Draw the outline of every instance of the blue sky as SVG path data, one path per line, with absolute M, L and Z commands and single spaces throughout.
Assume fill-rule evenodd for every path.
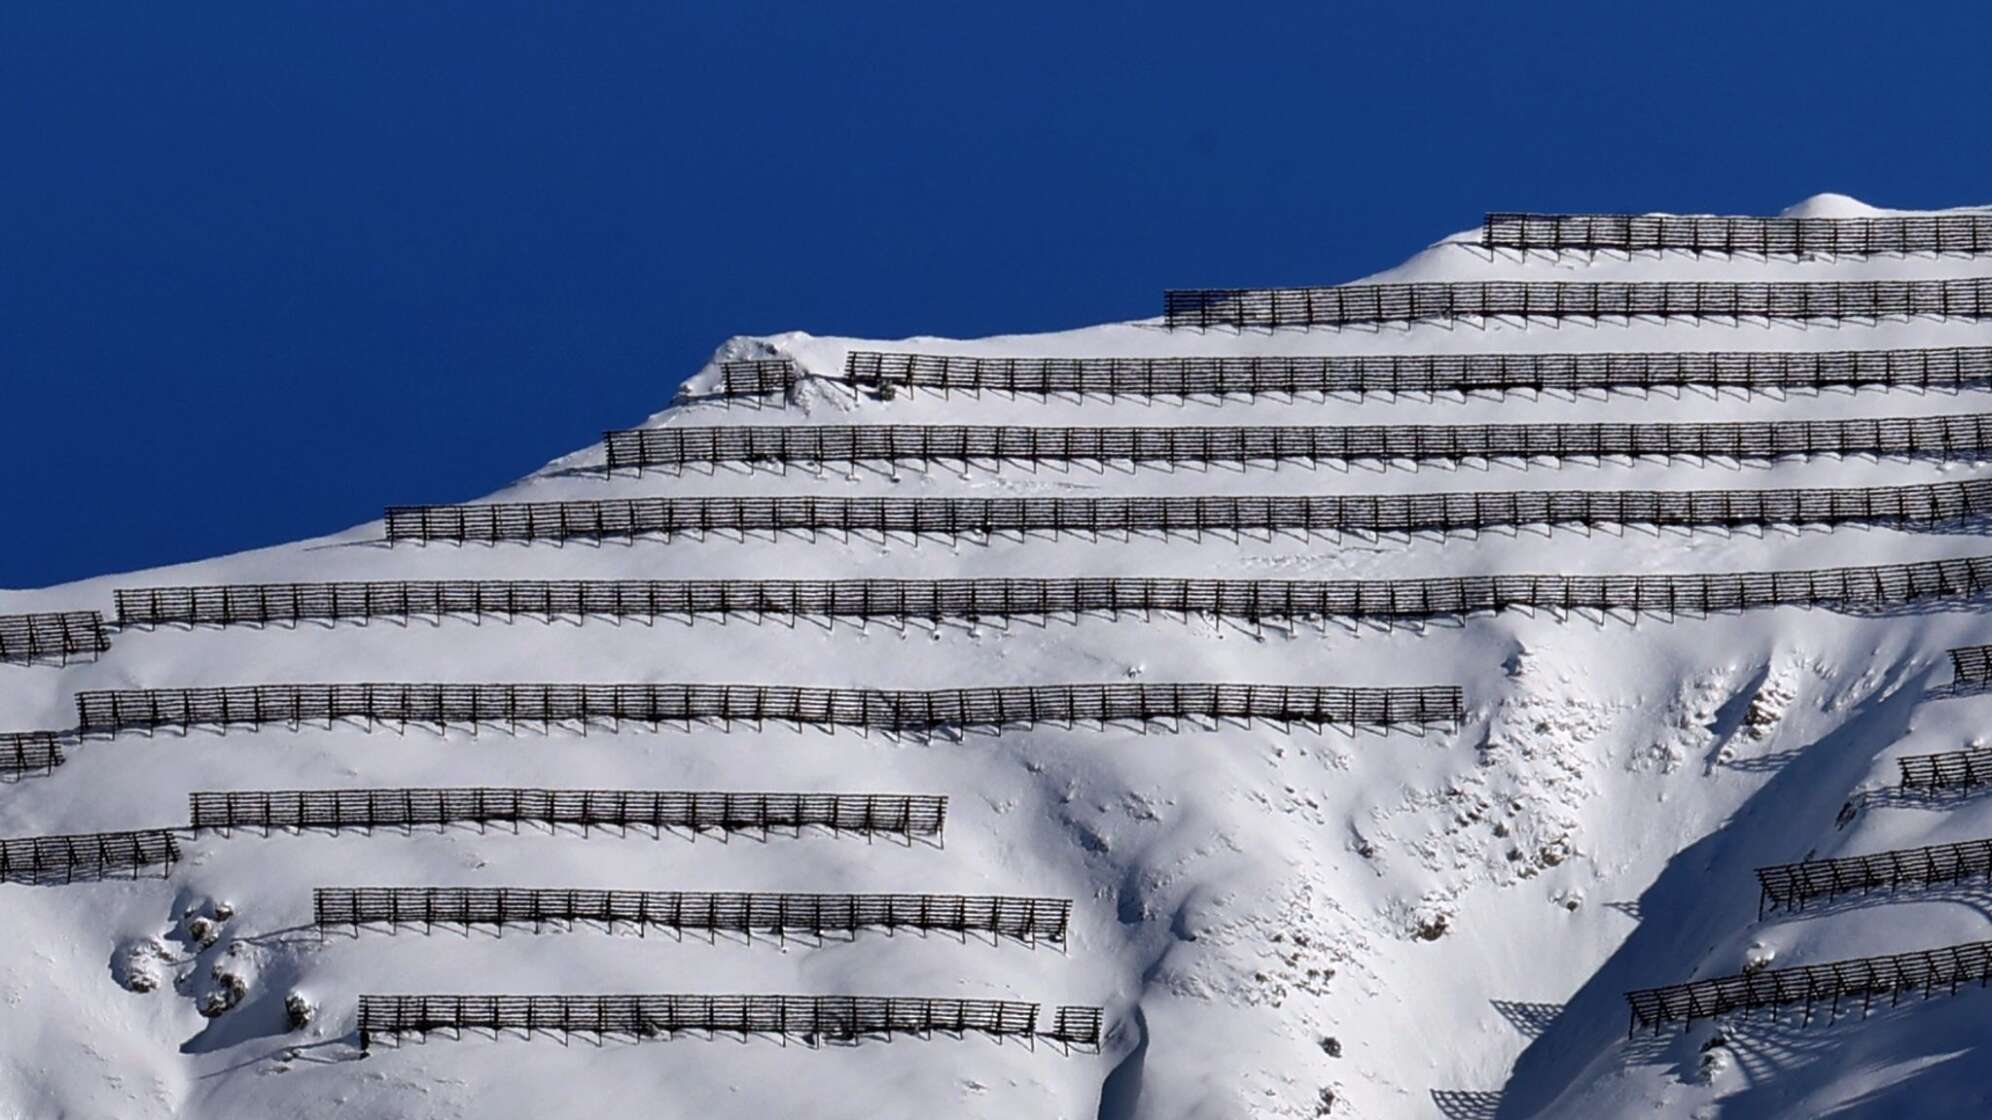
M 0 21 L 0 406 L 8 452 L 0 474 L 0 587 L 36 586 L 331 532 L 375 516 L 386 503 L 468 500 L 660 407 L 726 336 L 791 329 L 880 337 L 1026 332 L 1157 313 L 1162 287 L 1336 283 L 1388 265 L 1491 208 L 1769 212 L 1823 189 L 1900 207 L 1992 203 L 1982 5 L 1703 4 L 642 3 L 6 5 Z

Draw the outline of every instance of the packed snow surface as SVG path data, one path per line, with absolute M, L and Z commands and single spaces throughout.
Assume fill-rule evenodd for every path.
M 1974 992 L 1804 1027 L 1743 1019 L 1627 1040 L 1624 990 L 1686 979 L 1987 939 L 1983 889 L 1902 893 L 1757 920 L 1756 865 L 1992 835 L 1992 797 L 1924 803 L 1861 793 L 1894 785 L 1895 757 L 1972 743 L 1985 700 L 1937 697 L 1947 648 L 1987 639 L 1975 602 L 1867 615 L 1788 608 L 1706 617 L 1515 612 L 1414 625 L 1083 617 L 933 625 L 794 620 L 435 620 L 125 631 L 92 663 L 0 668 L 0 728 L 70 728 L 79 689 L 344 681 L 696 681 L 904 687 L 1139 680 L 1462 685 L 1470 714 L 1458 732 L 1319 732 L 1255 724 L 1022 728 L 916 737 L 781 727 L 480 729 L 236 728 L 85 741 L 56 772 L 0 786 L 0 836 L 183 825 L 190 790 L 459 785 L 940 793 L 952 798 L 945 845 L 822 835 L 702 837 L 500 828 L 191 837 L 170 876 L 0 890 L 0 1117 L 153 1117 L 1223 1117 L 1984 1116 L 1992 997 Z M 600 543 L 386 547 L 378 521 L 315 541 L 0 597 L 0 613 L 110 607 L 113 587 L 331 580 L 1154 575 L 1319 578 L 1505 573 L 1713 572 L 1883 563 L 1992 553 L 1981 530 L 1526 528 L 1466 534 L 997 535 L 995 539 L 755 533 Z M 653 470 L 605 479 L 587 448 L 491 496 L 495 501 L 669 495 L 1158 495 L 1885 485 L 1982 476 L 1982 464 L 1861 455 L 1757 462 L 1639 459 L 1152 466 L 979 464 Z M 787 405 L 700 400 L 712 368 L 647 425 L 908 423 L 1198 425 L 1794 419 L 1992 413 L 1986 391 L 1650 392 L 1159 399 L 904 393 L 885 400 L 810 378 Z M 315 885 L 441 885 L 1046 894 L 1076 901 L 1065 950 L 935 934 L 752 941 L 584 928 L 318 936 L 309 921 Z M 969 1036 L 812 1046 L 796 1040 L 434 1037 L 360 1053 L 352 1031 L 360 992 L 702 992 L 962 995 L 1104 1006 L 1110 1033 L 1099 1054 Z M 1992 344 L 1986 327 L 1963 319 L 1831 323 L 1503 321 L 1268 332 L 1169 332 L 1152 320 L 1044 335 L 879 342 L 793 334 L 729 341 L 715 359 L 780 355 L 833 375 L 850 349 L 1051 356 L 1874 349 Z M 1968 256 L 1778 259 L 1678 254 L 1491 254 L 1457 238 L 1434 244 L 1383 279 L 1832 280 L 1966 277 L 1986 267 Z M 1821 195 L 1789 213 L 1840 217 L 1872 212 L 1851 198 Z

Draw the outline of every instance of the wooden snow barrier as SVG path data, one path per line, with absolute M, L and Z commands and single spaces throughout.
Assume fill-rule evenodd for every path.
M 1992 686 L 1992 645 L 1978 645 L 1948 650 L 1954 669 L 1953 687 L 1978 688 Z
M 1690 491 L 1496 491 L 1375 495 L 951 498 L 721 497 L 620 499 L 389 508 L 386 516 L 387 540 L 464 543 L 615 539 L 721 531 L 863 531 L 944 534 L 1011 532 L 1214 532 L 1218 531 L 1373 532 L 1459 531 L 1538 524 L 1727 526 L 1789 524 L 1939 524 L 1992 513 L 1992 479 L 1885 487 Z
M 1361 284 L 1318 288 L 1169 290 L 1164 296 L 1164 322 L 1169 329 L 1309 327 L 1509 317 L 1526 319 L 1745 318 L 1791 321 L 1827 321 L 1925 316 L 1970 319 L 1992 316 L 1992 277 L 1951 280 L 1768 282 L 1540 282 L 1500 281 Z
M 181 855 L 174 833 L 164 828 L 83 834 L 53 835 L 0 839 L 0 882 L 41 883 L 55 882 L 70 883 L 80 879 L 103 879 L 118 871 L 130 871 L 134 878 L 143 867 L 158 866 L 168 869 Z
M 355 720 L 401 724 L 542 724 L 599 719 L 657 724 L 700 721 L 787 722 L 898 731 L 1058 722 L 1148 721 L 1200 717 L 1368 727 L 1456 725 L 1464 718 L 1463 696 L 1458 686 L 1361 687 L 1241 683 L 1150 683 L 1056 684 L 925 690 L 900 690 L 724 684 L 491 684 L 363 683 L 355 684 L 295 684 L 147 690 L 84 691 L 76 695 L 81 732 L 113 734 L 128 730 Z
M 1819 1003 L 1827 1006 L 1829 1022 L 1841 1012 L 1843 1002 L 1858 999 L 1863 1016 L 1869 1012 L 1876 997 L 1886 996 L 1892 1007 L 1906 994 L 1921 991 L 1926 998 L 1944 991 L 1954 995 L 1964 984 L 1975 983 L 1982 987 L 1992 983 L 1992 941 L 1982 941 L 1897 954 L 1854 959 L 1792 968 L 1759 971 L 1629 992 L 1625 995 L 1632 1012 L 1628 1035 L 1642 1026 L 1658 1030 L 1670 1021 L 1683 1024 L 1732 1012 L 1768 1009 L 1775 1015 L 1779 1008 L 1802 1006 L 1805 1024 Z
M 1975 876 L 1992 880 L 1992 838 L 1757 868 L 1756 874 L 1761 886 L 1759 916 L 1782 907 L 1801 911 L 1808 900 L 1885 889 L 1893 893 L 1900 887 L 1928 889 L 1958 883 Z
M 1488 212 L 1484 218 L 1479 244 L 1486 248 L 1598 251 L 1682 250 L 1694 253 L 1856 256 L 1911 253 L 1976 254 L 1992 251 L 1992 214 L 1979 213 L 1842 218 L 1637 214 L 1563 214 Z
M 1581 423 L 1296 427 L 1038 427 L 937 425 L 826 425 L 678 427 L 605 432 L 606 470 L 727 463 L 796 464 L 956 461 L 1041 463 L 1081 461 L 1185 464 L 1310 462 L 1372 459 L 1421 461 L 1481 458 L 1594 458 L 1610 456 L 1763 459 L 1855 454 L 1899 455 L 1953 459 L 1976 458 L 1992 447 L 1992 414 L 1860 419 L 1637 424 Z
M 787 358 L 726 361 L 721 366 L 721 390 L 727 396 L 745 396 L 788 392 L 798 380 L 799 374 L 796 365 Z
M 36 772 L 47 774 L 65 761 L 59 734 L 48 731 L 29 731 L 25 732 L 0 732 L 0 778 Z
M 1044 1036 L 1061 1043 L 1097 1049 L 1102 1040 L 1104 1010 L 1097 1006 L 1075 1005 L 1063 1005 L 1054 1007 L 1051 1026 Z
M 1981 746 L 1952 751 L 1899 757 L 1898 763 L 1902 788 L 1938 791 L 1963 789 L 1992 783 L 1992 747 Z
M 845 1042 L 910 1034 L 917 1036 L 978 1034 L 1029 1039 L 1044 1037 L 1079 1045 L 1098 1045 L 1098 1008 L 1058 1008 L 1047 1031 L 1040 1032 L 1040 1004 L 1019 1001 L 888 996 L 816 995 L 450 995 L 361 995 L 358 1026 L 362 1051 L 376 1038 L 452 1030 L 459 1038 L 465 1029 L 499 1032 L 616 1035 L 645 1040 L 692 1032 L 708 1034 L 764 1035 Z
M 940 838 L 945 826 L 947 797 L 936 795 L 869 793 L 792 793 L 467 787 L 463 788 L 377 788 L 273 791 L 207 791 L 190 793 L 191 829 L 226 833 L 235 828 L 309 830 L 509 823 L 650 829 L 683 828 L 693 833 L 789 830 L 799 837 L 806 828 L 853 834 Z
M 54 613 L 0 615 L 0 662 L 25 664 L 54 659 L 66 662 L 73 657 L 94 655 L 108 649 L 110 644 L 108 631 L 100 612 L 92 610 Z
M 314 890 L 314 924 L 321 928 L 350 927 L 356 937 L 365 926 L 384 926 L 391 932 L 410 925 L 489 926 L 529 925 L 537 932 L 550 922 L 570 927 L 578 922 L 683 931 L 814 936 L 867 930 L 978 933 L 1031 945 L 1066 943 L 1072 904 L 1071 899 L 933 894 L 851 894 L 611 890 L 555 888 L 411 886 L 407 887 L 321 887 Z
M 1377 393 L 1490 392 L 1718 386 L 1760 391 L 1845 386 L 1953 387 L 1981 383 L 1992 376 L 1992 348 L 1953 348 L 1806 352 L 1787 351 L 1415 354 L 1272 356 L 1030 358 L 854 351 L 847 356 L 844 379 L 863 387 L 1006 392 L 1039 395 L 1062 393 L 1141 396 L 1240 395 L 1315 393 Z M 647 435 L 683 429 L 645 429 Z
M 697 615 L 805 615 L 866 619 L 989 619 L 1060 614 L 1152 612 L 1259 620 L 1339 617 L 1362 619 L 1422 618 L 1527 609 L 1702 613 L 1781 605 L 1868 607 L 1939 597 L 1962 597 L 1992 587 L 1992 556 L 1886 566 L 1759 572 L 1576 576 L 1527 574 L 1374 580 L 1248 580 L 1141 577 L 798 580 L 410 581 L 120 589 L 116 593 L 120 626 L 225 625 L 452 616 L 513 619 L 691 617 Z

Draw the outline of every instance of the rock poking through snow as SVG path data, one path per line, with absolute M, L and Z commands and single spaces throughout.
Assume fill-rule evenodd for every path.
M 122 943 L 113 955 L 112 969 L 117 982 L 128 991 L 146 993 L 158 990 L 172 966 L 166 945 L 158 938 L 148 937 Z
M 302 1030 L 315 1019 L 317 1012 L 317 1004 L 303 992 L 294 990 L 287 994 L 284 1003 L 288 1028 L 292 1031 Z

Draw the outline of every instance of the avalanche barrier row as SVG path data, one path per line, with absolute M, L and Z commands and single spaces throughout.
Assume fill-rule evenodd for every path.
M 462 823 L 537 823 L 551 826 L 675 828 L 719 832 L 824 829 L 833 833 L 882 834 L 939 838 L 944 830 L 947 802 L 944 796 L 897 794 L 829 794 L 467 787 L 429 788 L 197 792 L 190 794 L 191 828 L 225 832 L 239 827 L 288 830 L 434 826 Z
M 1187 464 L 1305 461 L 1572 458 L 1620 456 L 1757 459 L 1859 454 L 1970 458 L 1992 449 L 1992 414 L 1828 420 L 1634 424 L 1582 423 L 1463 425 L 1372 425 L 1324 427 L 1051 427 L 871 425 L 740 426 L 642 429 L 605 432 L 605 470 L 732 463 L 789 464 L 955 461 L 1046 463 L 1076 461 Z
M 862 531 L 946 534 L 1013 532 L 1204 532 L 1237 530 L 1443 532 L 1529 525 L 1647 524 L 1673 526 L 1736 526 L 1852 523 L 1933 525 L 1992 512 L 1992 479 L 1885 487 L 1684 491 L 1490 491 L 1371 495 L 951 498 L 719 497 L 622 499 L 388 508 L 386 540 L 458 543 L 620 538 L 722 531 Z
M 1919 253 L 1977 254 L 1992 251 L 1992 213 L 1844 218 L 1634 214 L 1557 214 L 1490 212 L 1484 218 L 1479 244 L 1484 248 L 1636 251 L 1683 250 L 1695 253 L 1852 256 Z
M 103 878 L 116 871 L 129 871 L 135 876 L 142 867 L 169 866 L 180 858 L 180 847 L 170 831 L 154 829 L 85 834 L 55 835 L 0 839 L 0 882 L 73 882 L 78 878 Z
M 650 1039 L 686 1031 L 848 1041 L 899 1034 L 981 1034 L 999 1037 L 1045 1038 L 1090 1048 L 1100 1044 L 1100 1008 L 1056 1007 L 1048 1024 L 1040 1024 L 1041 1005 L 1019 1001 L 888 996 L 720 995 L 658 994 L 654 995 L 361 995 L 358 1028 L 363 1051 L 375 1037 L 469 1029 L 504 1031 L 611 1034 Z
M 1761 887 L 1759 915 L 1779 908 L 1802 909 L 1809 899 L 1886 889 L 1892 893 L 1898 886 L 1929 887 L 1958 883 L 1971 876 L 1992 877 L 1992 838 L 1757 868 L 1756 873 Z
M 1974 747 L 1954 751 L 1899 757 L 1900 785 L 1907 789 L 1941 790 L 1970 788 L 1992 782 L 1992 747 Z
M 1322 617 L 1377 619 L 1457 616 L 1519 608 L 1704 613 L 1789 605 L 1859 608 L 1967 596 L 1992 586 L 1992 556 L 1881 566 L 1759 572 L 1599 575 L 1526 574 L 1370 580 L 1244 580 L 1141 577 L 795 580 L 424 581 L 143 588 L 116 591 L 120 626 L 231 625 L 448 616 L 551 619 L 688 617 L 703 614 L 807 615 L 872 619 L 973 619 L 1062 614 L 1155 612 L 1259 620 Z M 4 740 L 0 740 L 0 767 L 5 767 Z
M 854 351 L 847 356 L 845 379 L 862 386 L 1046 394 L 1067 393 L 1142 396 L 1236 395 L 1316 393 L 1407 393 L 1670 388 L 1692 386 L 1734 387 L 1756 391 L 1846 386 L 1952 387 L 1980 383 L 1992 376 L 1992 349 L 1962 348 L 1811 352 L 1792 351 L 1420 354 L 1086 358 L 1001 357 Z
M 81 732 L 110 734 L 139 729 L 278 724 L 356 719 L 371 723 L 514 724 L 604 719 L 657 724 L 675 721 L 784 722 L 903 731 L 972 726 L 1153 720 L 1200 717 L 1379 727 L 1457 723 L 1465 716 L 1458 686 L 1371 687 L 1230 683 L 1161 683 L 1059 684 L 920 690 L 670 683 L 576 684 L 353 683 L 267 685 L 151 690 L 80 691 L 76 699 Z
M 1954 686 L 1979 688 L 1992 686 L 1992 645 L 1978 645 L 1948 650 L 1954 669 Z
M 24 774 L 33 772 L 52 773 L 53 769 L 64 762 L 65 758 L 56 733 L 46 731 L 0 732 L 0 776 Z
M 1060 945 L 1066 943 L 1072 900 L 1034 897 L 915 894 L 727 893 L 549 888 L 417 887 L 318 888 L 314 892 L 314 924 L 321 928 L 350 926 L 356 936 L 365 925 L 488 926 L 585 922 L 687 931 L 816 936 L 876 929 L 984 933 L 1033 945 L 1043 942 Z
M 721 392 L 727 396 L 748 396 L 788 392 L 801 376 L 793 362 L 785 358 L 728 361 L 721 364 Z
M 1945 280 L 1779 282 L 1618 282 L 1596 283 L 1506 281 L 1353 285 L 1317 288 L 1172 290 L 1165 293 L 1164 320 L 1167 328 L 1265 328 L 1355 325 L 1500 317 L 1557 319 L 1658 318 L 1759 318 L 1790 321 L 1835 320 L 1925 316 L 1974 319 L 1992 315 L 1992 278 Z
M 101 614 L 96 611 L 9 615 L 0 615 L 0 662 L 27 664 L 58 657 L 65 662 L 73 657 L 97 654 L 109 648 L 109 636 Z
M 1966 982 L 1986 986 L 1992 979 L 1992 940 L 1952 946 L 1784 969 L 1759 971 L 1626 993 L 1632 1016 L 1628 1035 L 1643 1025 L 1657 1030 L 1669 1022 L 1687 1023 L 1732 1012 L 1802 1005 L 1807 1022 L 1816 1004 L 1827 1003 L 1830 1017 L 1838 1015 L 1843 1000 L 1859 998 L 1864 1016 L 1877 996 L 1887 996 L 1892 1006 L 1905 994 L 1921 990 L 1926 998 L 1946 989 L 1953 994 Z

